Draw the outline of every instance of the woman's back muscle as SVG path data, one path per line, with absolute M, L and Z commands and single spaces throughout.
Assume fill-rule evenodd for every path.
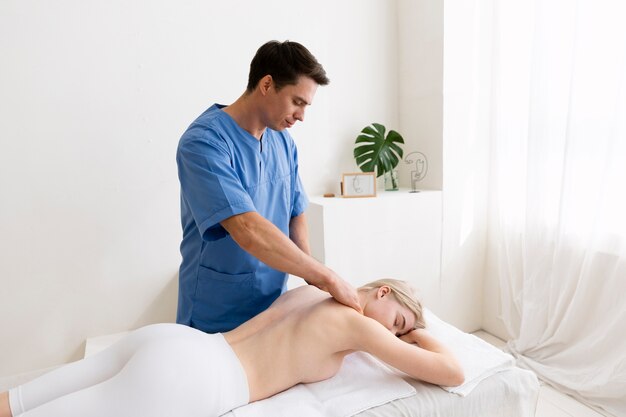
M 347 316 L 351 309 L 336 302 L 326 293 L 312 286 L 303 286 L 284 294 L 267 310 L 236 329 L 225 334 L 226 339 L 239 358 L 247 374 L 250 391 L 250 401 L 265 398 L 301 382 L 314 382 L 329 378 L 337 372 L 345 355 L 351 352 L 348 348 L 350 341 L 340 335 L 345 334 Z

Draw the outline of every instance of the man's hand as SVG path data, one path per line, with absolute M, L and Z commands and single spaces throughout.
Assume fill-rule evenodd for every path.
M 306 282 L 326 291 L 338 301 L 362 313 L 362 309 L 359 303 L 357 291 L 334 272 L 308 254 L 308 243 L 304 244 L 306 237 L 303 226 L 305 223 L 303 215 L 293 218 L 290 227 L 290 231 L 294 236 L 295 241 L 301 244 L 304 250 L 288 237 L 273 224 L 256 212 L 248 212 L 233 216 L 221 222 L 221 224 L 241 248 L 272 268 L 303 278 Z
M 362 307 L 360 305 L 358 294 L 356 289 L 351 285 L 341 278 L 335 273 L 331 271 L 333 274 L 326 284 L 317 286 L 319 288 L 327 292 L 339 302 L 354 309 L 361 314 L 363 313 Z

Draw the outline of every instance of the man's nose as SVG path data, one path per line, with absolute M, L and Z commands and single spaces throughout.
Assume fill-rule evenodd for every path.
M 294 119 L 298 120 L 298 121 L 302 122 L 304 121 L 305 111 L 304 109 L 298 109 L 294 114 Z

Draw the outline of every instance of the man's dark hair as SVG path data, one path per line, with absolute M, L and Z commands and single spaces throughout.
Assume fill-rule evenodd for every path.
M 302 45 L 296 42 L 288 41 L 283 42 L 275 41 L 269 41 L 260 47 L 257 51 L 250 65 L 250 70 L 247 88 L 247 92 L 252 92 L 256 87 L 259 81 L 268 74 L 272 76 L 276 89 L 278 90 L 287 85 L 296 85 L 300 76 L 306 76 L 312 79 L 319 85 L 326 85 L 330 82 L 323 67 L 309 51 Z

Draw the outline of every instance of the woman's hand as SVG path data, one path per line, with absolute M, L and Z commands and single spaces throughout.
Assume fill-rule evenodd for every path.
M 401 340 L 410 344 L 414 344 L 418 346 L 419 346 L 419 341 L 422 335 L 427 333 L 428 332 L 424 329 L 414 329 L 409 332 L 401 336 L 400 337 Z

